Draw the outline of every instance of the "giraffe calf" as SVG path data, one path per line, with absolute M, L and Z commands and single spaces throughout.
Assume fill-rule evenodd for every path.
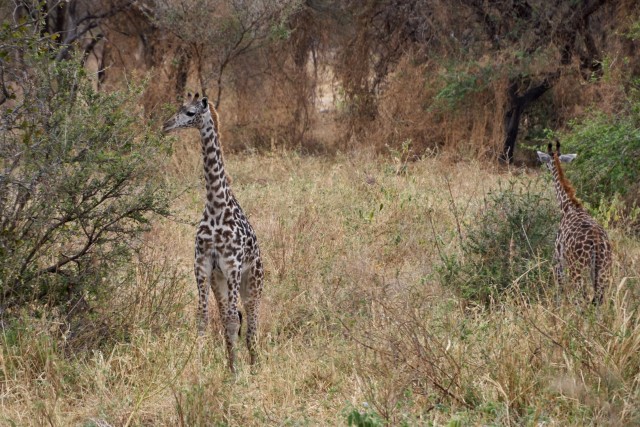
M 214 292 L 223 326 L 230 371 L 235 372 L 236 342 L 239 336 L 242 319 L 238 304 L 241 298 L 245 311 L 247 324 L 246 339 L 251 364 L 256 363 L 257 353 L 258 314 L 263 286 L 263 266 L 257 239 L 252 227 L 230 188 L 230 182 L 225 170 L 219 136 L 218 114 L 205 97 L 201 98 L 197 95 L 188 97 L 185 104 L 163 126 L 164 133 L 181 128 L 194 128 L 200 131 L 206 191 L 205 205 L 202 217 L 196 232 L 194 268 L 198 290 L 199 335 L 204 335 L 208 324 L 208 300 L 210 289 Z
M 585 289 L 584 271 L 589 271 L 594 290 L 593 304 L 602 304 L 604 292 L 611 279 L 612 255 L 611 245 L 605 229 L 591 217 L 576 197 L 574 189 L 564 174 L 560 162 L 571 162 L 577 154 L 560 154 L 560 143 L 557 141 L 555 153 L 549 143 L 547 153 L 537 152 L 539 158 L 552 173 L 556 196 L 562 212 L 562 216 L 555 243 L 554 262 L 554 274 L 558 283 L 562 284 L 564 280 L 564 273 L 566 268 L 573 283 Z

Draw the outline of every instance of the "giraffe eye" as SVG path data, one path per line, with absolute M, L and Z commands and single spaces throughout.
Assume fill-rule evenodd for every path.
M 195 115 L 195 112 L 187 111 L 186 114 L 187 116 L 191 117 Z

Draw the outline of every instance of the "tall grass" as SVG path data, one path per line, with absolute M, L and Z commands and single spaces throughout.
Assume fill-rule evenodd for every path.
M 303 157 L 291 152 L 227 156 L 227 168 L 233 179 L 233 189 L 257 232 L 266 264 L 266 285 L 261 316 L 260 345 L 261 362 L 255 374 L 250 373 L 247 350 L 241 347 L 238 374 L 231 377 L 225 366 L 225 351 L 216 312 L 208 338 L 198 341 L 195 331 L 195 285 L 192 278 L 193 226 L 201 212 L 203 199 L 197 143 L 176 147 L 174 171 L 167 179 L 188 188 L 175 207 L 176 221 L 157 221 L 121 294 L 106 296 L 103 310 L 95 314 L 96 322 L 118 316 L 102 328 L 83 328 L 83 338 L 72 345 L 68 331 L 61 331 L 54 312 L 36 319 L 27 311 L 21 320 L 2 325 L 0 351 L 0 424 L 15 425 L 346 425 L 500 424 L 627 425 L 639 422 L 640 328 L 638 315 L 640 243 L 626 233 L 610 230 L 617 251 L 616 278 L 603 307 L 596 311 L 564 299 L 544 303 L 524 301 L 516 286 L 488 306 L 470 304 L 442 285 L 437 271 L 443 255 L 460 255 L 462 241 L 489 191 L 507 179 L 532 180 L 528 174 L 507 177 L 472 162 L 451 163 L 440 157 L 399 163 L 364 153 L 330 158 Z M 110 334 L 108 340 L 90 339 L 122 324 L 123 334 Z

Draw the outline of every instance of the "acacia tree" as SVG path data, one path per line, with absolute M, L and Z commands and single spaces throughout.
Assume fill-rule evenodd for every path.
M 233 61 L 249 52 L 262 46 L 272 38 L 286 21 L 288 15 L 294 12 L 299 5 L 299 0 L 156 0 L 153 18 L 160 29 L 172 32 L 183 44 L 184 50 L 179 58 L 179 65 L 183 71 L 188 69 L 190 61 L 194 61 L 201 89 L 204 93 L 212 82 L 216 83 L 217 91 L 213 104 L 218 107 L 224 86 L 223 80 L 224 72 Z M 186 81 L 186 74 L 182 74 L 181 81 L 178 85 L 179 96 Z
M 14 0 L 5 4 L 4 15 L 17 20 L 26 19 L 33 21 L 39 20 L 38 29 L 41 37 L 48 36 L 55 38 L 57 48 L 55 61 L 70 59 L 75 52 L 80 51 L 85 58 L 90 54 L 96 52 L 96 47 L 105 41 L 105 23 L 110 19 L 129 11 L 133 7 L 140 7 L 139 3 L 134 0 L 108 0 L 104 1 L 96 0 L 48 0 L 44 1 L 28 0 Z M 104 77 L 104 70 L 99 66 L 98 77 Z M 98 55 L 98 61 L 102 66 L 102 56 Z
M 56 60 L 68 46 L 45 29 L 47 14 L 14 14 L 15 19 L 4 22 L 0 32 L 0 85 L 3 95 L 0 108 L 0 311 L 34 301 L 68 307 L 112 284 L 120 266 L 127 261 L 138 237 L 147 229 L 152 215 L 167 213 L 167 193 L 158 170 L 162 157 L 167 151 L 166 142 L 150 130 L 141 118 L 136 101 L 141 91 L 135 88 L 122 92 L 100 93 L 93 90 L 82 67 L 82 54 L 71 55 L 68 60 Z

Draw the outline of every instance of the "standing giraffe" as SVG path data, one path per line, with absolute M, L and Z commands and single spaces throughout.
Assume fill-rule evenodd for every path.
M 552 173 L 557 198 L 562 212 L 562 216 L 555 243 L 554 264 L 554 273 L 558 283 L 562 284 L 564 276 L 564 268 L 568 269 L 572 282 L 584 288 L 582 273 L 585 269 L 589 269 L 594 289 L 593 304 L 601 304 L 605 288 L 610 280 L 611 264 L 611 245 L 604 229 L 589 215 L 575 195 L 575 191 L 565 176 L 561 166 L 560 162 L 570 162 L 578 155 L 574 154 L 560 154 L 560 143 L 557 141 L 555 154 L 550 143 L 548 145 L 548 153 L 537 152 L 539 158 Z
M 209 286 L 213 289 L 224 329 L 230 371 L 235 372 L 236 353 L 235 348 L 236 340 L 239 335 L 242 317 L 238 310 L 238 299 L 240 294 L 247 317 L 246 341 L 252 366 L 256 361 L 256 353 L 259 303 L 263 287 L 263 268 L 256 236 L 248 220 L 232 192 L 225 172 L 219 137 L 218 114 L 205 97 L 200 98 L 197 93 L 193 97 L 189 93 L 185 103 L 174 116 L 163 124 L 163 132 L 184 128 L 195 128 L 200 130 L 206 189 L 206 200 L 203 215 L 196 232 L 194 269 L 197 282 L 199 297 L 198 309 L 199 321 L 198 329 L 201 336 L 205 333 L 208 323 L 208 306 Z

